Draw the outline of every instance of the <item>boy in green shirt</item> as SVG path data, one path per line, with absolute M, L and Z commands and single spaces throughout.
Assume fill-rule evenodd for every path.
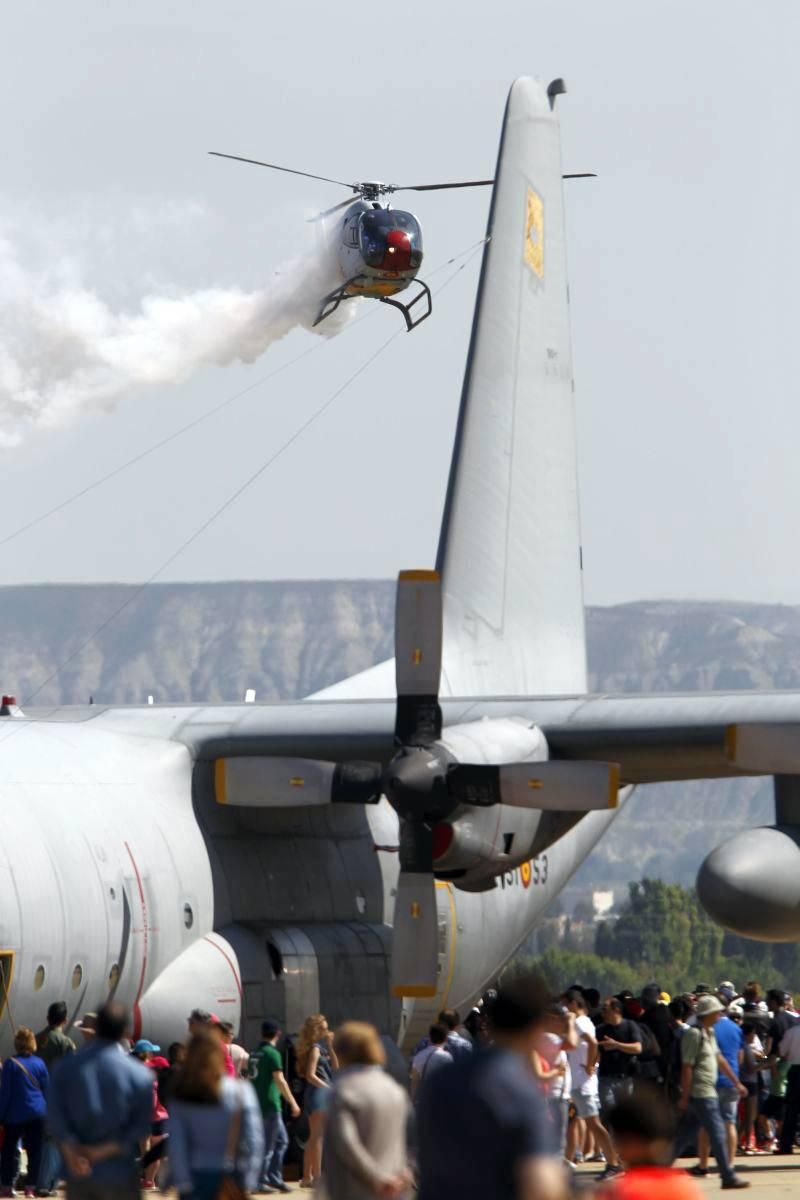
M 264 1122 L 265 1144 L 265 1154 L 258 1191 L 268 1193 L 280 1192 L 286 1193 L 291 1190 L 284 1182 L 282 1174 L 283 1162 L 289 1141 L 283 1118 L 282 1101 L 286 1101 L 292 1118 L 297 1118 L 301 1112 L 290 1090 L 284 1075 L 282 1058 L 277 1049 L 277 1043 L 281 1035 L 281 1029 L 276 1021 L 267 1020 L 262 1023 L 262 1040 L 259 1046 L 250 1056 L 249 1073 L 257 1094 Z

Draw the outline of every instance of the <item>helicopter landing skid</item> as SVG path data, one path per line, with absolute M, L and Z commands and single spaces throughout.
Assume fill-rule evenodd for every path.
M 432 299 L 429 287 L 422 280 L 416 279 L 421 289 L 408 305 L 391 297 L 378 297 L 380 301 L 399 309 L 403 313 L 408 333 L 414 329 L 432 313 Z M 348 280 L 325 296 L 321 303 L 317 316 L 311 327 L 315 327 L 335 312 L 344 300 L 357 298 L 358 294 L 352 294 L 348 290 L 355 282 L 363 280 L 364 275 L 358 275 Z M 426 301 L 426 310 L 416 317 L 411 310 L 423 297 Z
M 315 327 L 334 313 L 342 302 L 347 299 L 356 298 L 346 290 L 355 282 L 364 279 L 363 275 L 357 275 L 348 280 L 325 296 L 321 303 L 317 316 L 311 328 Z
M 420 290 L 417 294 L 407 305 L 391 297 L 380 297 L 381 302 L 388 304 L 400 310 L 404 317 L 409 333 L 432 314 L 432 299 L 430 290 L 427 284 L 417 278 L 415 282 L 419 284 Z M 426 310 L 415 319 L 411 309 L 423 298 L 426 302 Z

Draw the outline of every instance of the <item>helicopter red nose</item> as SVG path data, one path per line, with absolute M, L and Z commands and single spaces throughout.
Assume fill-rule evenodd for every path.
M 405 271 L 410 269 L 411 241 L 408 233 L 398 229 L 393 229 L 386 234 L 386 250 L 383 263 L 384 270 Z

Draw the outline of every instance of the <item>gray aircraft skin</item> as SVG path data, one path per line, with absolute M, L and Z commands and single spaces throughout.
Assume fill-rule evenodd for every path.
M 71 1019 L 115 996 L 133 1009 L 135 1029 L 163 1044 L 185 1035 L 188 1010 L 202 1006 L 234 1022 L 245 1042 L 257 1040 L 259 1021 L 270 1014 L 293 1032 L 310 1012 L 369 1019 L 407 1046 L 441 1006 L 465 1007 L 492 981 L 610 824 L 635 784 L 770 773 L 776 776 L 776 826 L 737 836 L 708 856 L 698 879 L 703 904 L 722 924 L 751 936 L 779 941 L 800 938 L 800 692 L 627 696 L 587 695 L 587 684 L 560 143 L 555 103 L 563 84 L 514 83 L 506 109 L 437 563 L 444 616 L 419 628 L 442 643 L 428 658 L 415 649 L 301 703 L 8 709 L 0 723 L 0 1056 L 9 1053 L 15 1022 L 41 1026 L 51 1000 L 67 998 Z M 477 791 L 437 797 L 434 816 L 396 788 L 400 759 L 434 767 L 443 782 L 496 777 L 494 797 L 479 806 Z M 442 728 L 399 747 L 397 739 L 406 676 L 421 663 L 428 676 L 420 695 L 441 705 Z M 376 764 L 386 787 L 366 804 L 363 788 L 332 795 L 340 763 Z M 398 595 L 398 648 L 404 636 L 402 579 Z M 412 954 L 417 934 L 421 961 L 418 976 Z M 440 586 L 423 580 L 414 595 Z

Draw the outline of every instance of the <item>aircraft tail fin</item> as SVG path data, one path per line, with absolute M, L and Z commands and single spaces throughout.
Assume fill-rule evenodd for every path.
M 447 494 L 437 562 L 444 583 L 444 662 L 442 693 L 455 696 L 576 694 L 586 692 L 586 662 L 572 370 L 559 124 L 554 108 L 561 80 L 546 88 L 530 78 L 516 80 L 508 98 Z

